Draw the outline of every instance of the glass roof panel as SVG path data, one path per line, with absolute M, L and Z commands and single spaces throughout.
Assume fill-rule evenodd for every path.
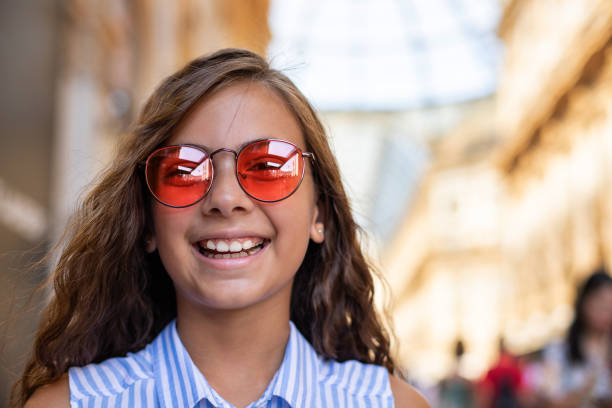
M 500 14 L 500 7 L 497 0 L 272 0 L 270 7 L 270 26 L 273 34 L 268 53 L 275 67 L 285 70 L 320 110 L 401 110 L 466 101 L 490 95 L 495 89 L 500 57 L 500 45 L 495 32 Z

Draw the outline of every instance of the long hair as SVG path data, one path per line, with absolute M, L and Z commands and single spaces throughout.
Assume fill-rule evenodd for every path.
M 585 358 L 581 345 L 581 341 L 587 327 L 583 310 L 585 301 L 589 297 L 595 292 L 605 286 L 612 287 L 612 279 L 603 268 L 601 268 L 588 277 L 579 290 L 575 301 L 574 310 L 574 317 L 567 334 L 568 354 L 569 359 L 572 363 L 579 364 L 584 362 Z
M 197 102 L 219 90 L 243 81 L 253 81 L 272 89 L 283 99 L 299 123 L 308 151 L 312 151 L 317 159 L 312 168 L 319 203 L 327 228 L 323 244 L 310 243 L 303 261 L 295 277 L 291 300 L 291 320 L 321 356 L 341 361 L 353 359 L 385 366 L 391 373 L 396 368 L 390 354 L 389 336 L 374 307 L 373 270 L 362 254 L 358 236 L 359 228 L 353 219 L 336 162 L 329 147 L 325 130 L 308 101 L 285 75 L 271 68 L 263 58 L 249 51 L 237 49 L 226 49 L 193 61 L 163 81 L 146 103 L 132 132 L 119 148 L 115 159 L 98 184 L 86 197 L 73 217 L 63 240 L 61 255 L 52 273 L 54 296 L 43 313 L 35 339 L 34 352 L 12 393 L 12 404 L 21 405 L 38 387 L 57 380 L 71 366 L 80 366 L 137 351 L 152 341 L 168 322 L 176 316 L 176 299 L 172 283 L 156 252 L 147 255 L 144 242 L 151 233 L 150 198 L 138 166 L 152 151 L 164 144 L 184 117 Z

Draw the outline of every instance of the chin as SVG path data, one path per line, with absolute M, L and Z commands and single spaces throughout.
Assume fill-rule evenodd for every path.
M 255 291 L 251 288 L 248 290 L 216 290 L 215 293 L 211 293 L 203 299 L 201 303 L 207 308 L 214 310 L 225 311 L 235 311 L 242 310 L 271 301 L 274 301 L 275 297 L 269 292 L 259 291 Z
M 183 295 L 179 295 L 185 303 L 190 304 L 195 308 L 201 307 L 210 311 L 237 311 L 255 307 L 263 307 L 267 309 L 282 309 L 290 307 L 290 303 L 292 284 L 292 279 L 269 282 L 261 276 L 257 279 L 250 279 L 239 278 L 220 281 L 216 280 L 208 280 L 207 285 L 201 282 L 187 290 L 181 291 Z
M 214 310 L 223 311 L 237 311 L 246 309 L 260 302 L 256 299 L 251 299 L 242 295 L 241 297 L 225 298 L 213 299 L 209 299 L 205 302 L 205 306 L 210 309 Z

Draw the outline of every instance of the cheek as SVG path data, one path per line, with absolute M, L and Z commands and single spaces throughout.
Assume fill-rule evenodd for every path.
M 152 212 L 153 218 L 153 230 L 158 249 L 163 260 L 174 252 L 180 250 L 179 244 L 183 242 L 188 227 L 188 223 L 190 218 L 187 209 L 176 209 L 163 206 L 160 204 L 155 204 Z
M 585 302 L 585 317 L 589 323 L 602 329 L 612 327 L 612 298 L 608 297 L 607 298 L 601 297 L 602 298 L 593 299 L 589 302 Z
M 290 258 L 292 263 L 297 263 L 296 268 L 301 264 L 310 240 L 310 229 L 314 212 L 314 205 L 309 204 L 308 195 L 303 197 L 290 197 L 285 205 L 280 205 L 275 208 L 269 208 L 269 217 L 275 226 L 277 233 L 277 246 L 283 257 Z
M 609 296 L 603 303 L 601 314 L 602 312 L 602 319 L 604 320 L 604 324 L 610 328 L 612 328 L 612 296 Z
M 307 245 L 309 238 L 311 219 L 312 213 L 309 207 L 303 206 L 303 207 L 294 209 L 287 211 L 279 211 L 272 215 L 274 217 L 273 222 L 275 224 L 278 235 L 278 238 L 281 244 L 292 242 L 292 245 Z

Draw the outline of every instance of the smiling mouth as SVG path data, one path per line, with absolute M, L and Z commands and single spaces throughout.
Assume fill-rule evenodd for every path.
M 254 255 L 263 249 L 264 247 L 269 241 L 268 239 L 254 238 L 248 238 L 244 239 L 234 239 L 230 240 L 220 239 L 209 239 L 201 241 L 196 244 L 197 248 L 202 255 L 208 258 L 221 259 L 241 258 Z

